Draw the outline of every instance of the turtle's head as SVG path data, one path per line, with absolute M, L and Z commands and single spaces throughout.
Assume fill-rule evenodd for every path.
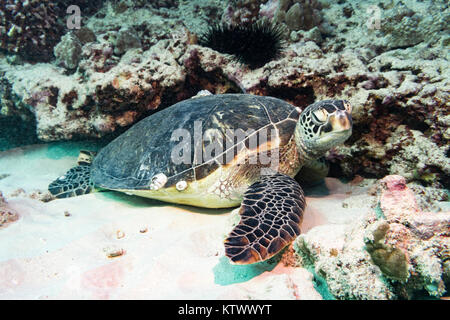
M 296 126 L 295 137 L 299 152 L 303 152 L 304 157 L 314 159 L 320 157 L 333 147 L 339 145 L 349 138 L 352 132 L 352 120 L 351 116 L 352 108 L 349 102 L 342 100 L 323 100 L 310 105 L 300 114 L 299 120 Z

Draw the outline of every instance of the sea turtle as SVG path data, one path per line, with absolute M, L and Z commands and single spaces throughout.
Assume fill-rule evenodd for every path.
M 302 169 L 311 176 L 311 172 L 323 171 L 323 163 L 317 162 L 329 149 L 344 142 L 352 133 L 351 105 L 343 100 L 325 100 L 311 104 L 302 110 L 278 98 L 245 94 L 224 94 L 192 98 L 175 104 L 143 119 L 107 145 L 90 162 L 91 154 L 82 153 L 77 165 L 49 185 L 49 191 L 59 199 L 87 193 L 96 188 L 113 190 L 169 202 L 211 208 L 222 208 L 240 205 L 240 220 L 225 240 L 225 254 L 234 264 L 248 264 L 265 260 L 273 256 L 298 236 L 305 206 L 305 199 L 301 187 L 293 178 Z

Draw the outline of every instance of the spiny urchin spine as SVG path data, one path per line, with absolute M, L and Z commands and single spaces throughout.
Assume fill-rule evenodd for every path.
M 222 53 L 232 55 L 240 62 L 246 64 L 252 69 L 261 67 L 270 61 L 276 59 L 280 54 L 284 46 L 283 38 L 286 30 L 283 26 L 277 25 L 266 20 L 263 20 L 253 24 L 236 25 L 216 24 L 210 27 L 204 34 L 200 35 L 199 40 L 200 45 L 209 47 Z

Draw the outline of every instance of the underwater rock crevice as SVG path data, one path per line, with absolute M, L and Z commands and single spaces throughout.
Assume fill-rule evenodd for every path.
M 288 87 L 266 87 L 262 86 L 261 89 L 256 90 L 254 89 L 250 90 L 253 92 L 257 91 L 258 93 L 264 95 L 273 96 L 284 100 L 302 109 L 306 108 L 309 105 L 316 101 L 316 97 L 312 86 Z

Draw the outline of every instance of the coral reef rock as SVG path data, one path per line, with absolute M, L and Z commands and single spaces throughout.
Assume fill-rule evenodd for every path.
M 274 21 L 275 23 L 285 25 L 290 31 L 308 30 L 320 25 L 322 21 L 322 16 L 320 11 L 322 8 L 321 2 L 314 0 L 265 0 L 261 1 L 253 0 L 231 0 L 225 9 L 221 19 L 222 22 L 233 25 L 254 23 L 260 19 L 268 19 Z
M 67 29 L 65 17 L 67 16 L 66 10 L 71 5 L 76 5 L 81 9 L 84 18 L 94 13 L 101 7 L 103 0 L 87 1 L 89 0 L 66 0 L 58 1 L 44 0 L 46 1 L 36 0 L 21 1 L 15 0 L 6 0 L 1 2 L 0 7 L 0 48 L 10 53 L 19 55 L 30 61 L 45 62 L 53 60 L 53 49 Z
M 19 216 L 17 212 L 9 207 L 6 201 L 3 196 L 1 190 L 0 192 L 0 228 L 5 227 L 12 222 L 13 222 L 19 219 Z
M 87 43 L 96 41 L 96 37 L 94 32 L 90 29 L 86 27 L 81 27 L 81 28 L 74 31 L 74 34 L 83 45 Z
M 435 297 L 441 297 L 450 284 L 449 254 L 450 240 L 450 212 L 424 212 L 420 210 L 413 192 L 407 187 L 405 178 L 397 175 L 391 175 L 380 180 L 376 186 L 377 197 L 373 209 L 357 222 L 346 225 L 342 224 L 317 226 L 297 239 L 294 247 L 301 258 L 303 264 L 311 265 L 316 273 L 326 280 L 330 292 L 336 299 L 406 299 L 419 297 L 425 293 Z
M 275 18 L 277 22 L 281 23 L 285 23 L 290 30 L 308 30 L 316 26 L 320 25 L 322 19 L 320 11 L 322 8 L 320 1 L 310 0 L 279 0 L 278 8 L 275 14 Z
M 17 53 L 28 59 L 35 61 L 49 61 L 52 59 L 53 47 L 58 41 L 63 31 L 63 25 L 58 21 L 59 9 L 54 2 L 50 1 L 29 0 L 29 1 L 6 0 L 1 2 L 0 7 L 0 48 L 12 53 Z
M 81 57 L 82 48 L 82 44 L 78 38 L 78 37 L 69 33 L 62 37 L 60 42 L 55 46 L 54 50 L 54 54 L 59 64 L 68 69 L 74 69 L 77 67 Z
M 258 20 L 260 11 L 267 1 L 267 0 L 260 1 L 256 0 L 231 0 L 225 9 L 221 18 L 222 22 L 233 25 L 246 24 L 250 23 L 254 23 Z M 273 0 L 268 2 L 274 2 Z
M 48 64 L 24 65 L 12 72 L 7 72 L 6 78 L 15 83 L 14 93 L 19 94 L 26 104 L 25 110 L 31 111 L 36 118 L 36 129 L 38 138 L 47 141 L 65 139 L 72 139 L 76 137 L 100 137 L 112 132 L 119 128 L 129 126 L 159 106 L 162 99 L 167 99 L 166 104 L 170 104 L 182 99 L 175 96 L 183 86 L 186 74 L 176 60 L 179 49 L 165 40 L 144 53 L 139 49 L 130 50 L 120 58 L 113 56 L 112 46 L 107 43 L 89 43 L 84 46 L 78 68 L 80 73 L 66 75 L 64 69 Z M 175 97 L 165 97 L 170 91 Z
M 114 53 L 119 54 L 119 55 L 124 53 L 125 52 L 129 49 L 134 48 L 139 48 L 141 47 L 141 43 L 139 39 L 135 34 L 135 31 L 128 29 L 122 29 L 118 32 L 115 44 L 115 46 Z

